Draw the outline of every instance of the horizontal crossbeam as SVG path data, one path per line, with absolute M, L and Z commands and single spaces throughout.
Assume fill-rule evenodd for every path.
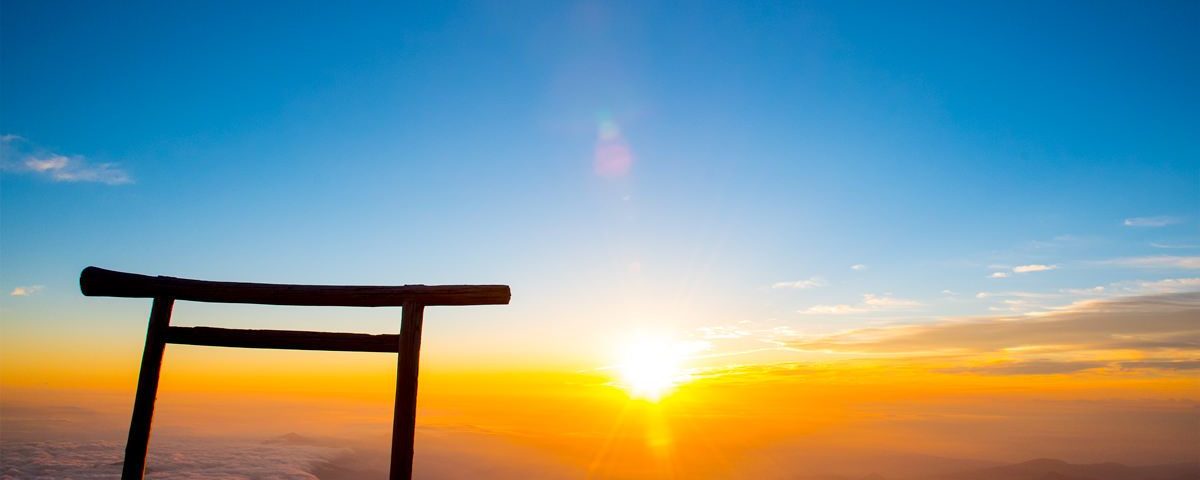
M 507 285 L 442 285 L 366 286 L 273 284 L 205 281 L 163 276 L 149 276 L 108 270 L 95 267 L 87 267 L 80 275 L 80 290 L 87 296 L 98 296 L 144 298 L 169 298 L 188 301 L 278 305 L 371 307 L 402 306 L 407 303 L 430 306 L 495 305 L 509 303 L 511 294 Z
M 305 350 L 397 353 L 399 349 L 399 335 L 393 334 L 372 335 L 368 334 L 273 330 L 230 329 L 207 327 L 178 327 L 172 326 L 167 328 L 166 343 L 208 346 L 247 348 Z

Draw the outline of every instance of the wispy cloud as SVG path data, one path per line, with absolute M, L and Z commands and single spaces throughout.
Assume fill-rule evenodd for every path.
M 1102 261 L 1097 263 L 1105 265 L 1139 268 L 1172 269 L 1200 269 L 1200 256 L 1182 256 L 1159 255 L 1155 256 L 1127 257 Z
M 1005 361 L 968 366 L 947 368 L 938 371 L 945 373 L 967 373 L 983 375 L 1044 375 L 1069 374 L 1091 370 L 1111 369 L 1124 370 L 1146 370 L 1187 371 L 1200 369 L 1200 360 L 1184 360 L 1160 359 L 1141 361 L 1083 361 L 1042 359 L 1023 361 Z
M 0 170 L 7 172 L 34 175 L 56 182 L 75 183 L 79 182 L 98 183 L 110 185 L 118 185 L 134 183 L 132 176 L 118 165 L 114 163 L 94 163 L 79 155 L 64 155 L 29 147 L 23 137 L 8 134 L 0 136 L 0 145 L 3 149 L 3 159 L 0 163 Z
M 844 304 L 838 304 L 836 305 L 816 305 L 804 310 L 799 311 L 799 313 L 810 314 L 818 314 L 839 315 L 861 313 L 872 311 L 865 306 L 859 305 L 856 306 Z
M 1060 268 L 1056 265 L 1036 264 L 1029 264 L 1027 265 L 1020 265 L 1007 269 L 1010 271 L 999 271 L 993 272 L 988 276 L 989 278 L 1000 279 L 1011 277 L 1013 273 L 1022 274 L 1047 271 L 1054 270 Z M 994 265 L 990 268 L 1009 268 L 1005 266 L 1003 267 Z
M 10 296 L 16 296 L 20 297 L 29 296 L 43 290 L 44 286 L 40 285 L 32 285 L 28 286 L 17 286 L 10 292 Z
M 1025 300 L 1029 305 L 1033 305 L 1032 301 L 1040 301 L 1039 305 L 1048 310 L 1063 306 L 1062 301 L 1073 301 L 1081 299 L 1115 298 L 1177 293 L 1195 292 L 1200 291 L 1200 276 L 1189 278 L 1170 278 L 1155 280 L 1132 280 L 1081 288 L 1064 288 L 1051 292 L 1009 291 L 979 291 L 974 297 L 978 299 L 1016 299 Z M 1051 302 L 1058 301 L 1057 307 Z
M 1175 278 L 1164 279 L 1153 281 L 1144 281 L 1126 282 L 1123 284 L 1117 284 L 1128 291 L 1132 291 L 1140 294 L 1171 293 L 1200 290 L 1200 277 L 1195 277 L 1191 278 Z
M 1050 293 L 1044 293 L 1020 291 L 1006 291 L 1004 292 L 980 292 L 976 294 L 976 298 L 1009 297 L 1035 299 L 1054 298 L 1061 295 Z
M 1058 290 L 1061 297 L 1107 297 L 1112 298 L 1177 293 L 1195 292 L 1200 291 L 1200 277 L 1186 277 L 1182 278 L 1169 278 L 1154 280 L 1133 280 L 1110 283 L 1106 286 L 1096 286 L 1088 288 L 1066 288 Z
M 1153 242 L 1149 245 L 1155 248 L 1168 249 L 1189 249 L 1200 248 L 1200 245 L 1192 244 L 1169 244 L 1163 243 Z
M 1028 265 L 1022 265 L 1014 267 L 1012 271 L 1016 273 L 1026 273 L 1047 271 L 1057 269 L 1058 265 L 1030 264 Z
M 983 358 L 990 354 L 1003 353 L 1006 360 L 1032 361 L 1061 360 L 1106 362 L 1120 359 L 1127 360 L 1129 351 L 1140 351 L 1143 357 L 1167 361 L 1200 359 L 1200 323 L 1194 321 L 1200 313 L 1200 292 L 1192 292 L 1124 298 L 1113 300 L 1076 302 L 1069 307 L 1034 316 L 1003 316 L 950 320 L 927 324 L 866 328 L 826 336 L 792 341 L 791 347 L 807 350 L 903 355 L 942 355 L 955 354 Z M 1038 363 L 1013 367 L 1009 371 L 1038 370 Z M 1052 358 L 1057 354 L 1066 358 Z
M 134 182 L 129 174 L 115 164 L 109 163 L 91 164 L 81 156 L 50 155 L 43 157 L 32 156 L 25 158 L 18 168 L 6 168 L 6 170 L 35 174 L 52 180 L 56 182 L 88 182 L 101 183 L 109 185 L 120 185 Z
M 864 264 L 857 264 L 850 266 L 851 267 L 849 268 L 855 271 L 863 271 L 868 269 L 868 266 Z
M 913 300 L 903 299 L 887 296 L 879 296 L 871 294 L 864 294 L 864 304 L 874 307 L 886 309 L 907 308 L 911 308 L 921 306 L 921 303 Z
M 897 298 L 886 295 L 864 294 L 862 302 L 854 305 L 845 304 L 825 305 L 816 305 L 798 312 L 805 314 L 817 314 L 838 315 L 868 313 L 887 311 L 911 309 L 923 306 L 919 301 Z
M 1151 228 L 1168 226 L 1171 225 L 1181 223 L 1181 219 L 1177 217 L 1167 216 L 1151 216 L 1147 217 L 1138 217 L 1128 218 L 1124 220 L 1123 225 L 1129 227 L 1151 227 Z
M 1200 360 L 1152 360 L 1148 361 L 1135 361 L 1119 362 L 1119 367 L 1123 369 L 1142 369 L 1146 368 L 1153 369 L 1176 370 L 1193 370 L 1200 369 Z
M 828 286 L 827 282 L 822 277 L 812 277 L 808 279 L 791 281 L 776 282 L 772 286 L 773 289 L 808 289 Z
M 1028 361 L 1002 362 L 972 366 L 947 368 L 939 371 L 947 373 L 969 373 L 989 375 L 1044 375 L 1073 373 L 1088 370 L 1107 367 L 1110 363 L 1099 361 L 1070 361 L 1048 360 L 1032 360 Z
M 1084 288 L 1068 288 L 1059 290 L 1065 295 L 1072 296 L 1093 296 L 1104 295 L 1108 292 L 1105 286 L 1094 286 L 1096 287 Z

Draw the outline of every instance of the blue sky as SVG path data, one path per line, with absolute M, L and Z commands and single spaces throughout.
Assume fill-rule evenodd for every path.
M 1194 2 L 1122 3 L 973 2 L 969 4 L 832 2 L 785 5 L 716 2 L 688 6 L 629 3 L 450 3 L 394 6 L 291 3 L 247 9 L 239 3 L 194 2 L 99 4 L 5 1 L 0 12 L 0 134 L 6 135 L 0 191 L 0 302 L 7 331 L 75 330 L 91 315 L 121 326 L 116 333 L 139 341 L 144 305 L 80 297 L 74 281 L 83 266 L 202 278 L 303 283 L 508 283 L 515 289 L 512 307 L 438 312 L 480 337 L 574 339 L 609 327 L 662 322 L 684 329 L 749 321 L 807 330 L 837 330 L 880 321 L 921 321 L 945 316 L 1025 313 L 1093 297 L 1200 288 L 1200 120 L 1199 8 Z M 298 316 L 248 320 L 277 326 L 326 327 L 316 315 L 287 311 Z M 596 165 L 609 146 L 632 161 L 614 173 Z M 386 330 L 389 320 L 374 311 L 365 329 Z M 196 320 L 220 311 L 198 306 Z

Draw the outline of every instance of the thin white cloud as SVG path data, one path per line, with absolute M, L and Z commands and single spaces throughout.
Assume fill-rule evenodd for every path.
M 1128 218 L 1124 220 L 1123 225 L 1129 227 L 1147 227 L 1154 228 L 1167 226 L 1175 224 L 1181 223 L 1181 219 L 1177 217 L 1167 216 L 1152 216 L 1148 217 L 1138 217 Z
M 1029 265 L 1022 265 L 1014 267 L 1012 271 L 1016 273 L 1025 273 L 1047 271 L 1057 269 L 1057 265 L 1031 264 Z
M 976 296 L 977 298 L 1000 297 L 1010 297 L 1036 299 L 1053 298 L 1059 296 L 1058 294 L 1050 293 L 1045 293 L 1022 291 L 1004 291 L 1002 292 L 979 292 Z
M 1107 294 L 1105 286 L 1096 286 L 1089 288 L 1069 288 L 1059 290 L 1064 294 L 1070 296 L 1098 296 Z
M 827 282 L 822 277 L 811 277 L 811 278 L 803 280 L 776 282 L 772 286 L 773 289 L 807 289 L 827 286 Z
M 34 294 L 42 290 L 45 287 L 41 285 L 31 285 L 29 286 L 17 286 L 10 292 L 10 296 L 16 296 L 20 297 L 29 296 Z
M 745 329 L 736 327 L 726 326 L 708 326 L 697 328 L 698 336 L 703 339 L 732 339 L 739 338 L 751 335 L 751 333 Z
M 1125 267 L 1140 268 L 1167 269 L 1200 269 L 1200 256 L 1181 256 L 1159 255 L 1157 256 L 1127 257 L 1103 261 L 1099 262 L 1100 264 Z
M 1074 358 L 1081 352 L 1107 352 L 1125 350 L 1142 350 L 1147 354 L 1171 350 L 1180 359 L 1196 359 L 1199 352 L 1195 339 L 1200 332 L 1200 323 L 1195 322 L 1195 314 L 1200 311 L 1200 293 L 1193 292 L 1078 302 L 1067 307 L 1046 311 L 1036 316 L 979 317 L 971 319 L 947 319 L 936 323 L 864 328 L 821 337 L 803 338 L 794 341 L 793 346 L 807 350 L 815 350 L 892 353 L 944 352 L 948 350 L 961 350 L 965 352 L 1032 352 L 1041 355 L 1051 352 L 1062 352 Z
M 976 299 L 997 299 L 1012 298 L 1032 301 L 1063 300 L 1108 298 L 1109 299 L 1137 296 L 1195 292 L 1200 291 L 1200 276 L 1190 278 L 1169 278 L 1149 281 L 1145 280 L 1124 281 L 1083 288 L 1063 288 L 1053 292 L 1005 291 L 981 291 L 974 295 Z M 1059 308 L 1048 305 L 1044 305 L 1050 309 Z
M 986 375 L 1045 375 L 1070 374 L 1087 370 L 1102 369 L 1110 366 L 1109 362 L 1095 361 L 1067 361 L 1034 359 L 1030 360 L 995 363 L 973 366 L 953 367 L 944 369 L 940 372 L 947 373 L 959 374 L 968 373 Z
M 850 266 L 850 269 L 857 271 L 863 271 L 868 269 L 867 265 L 861 264 L 857 264 Z
M 999 305 L 994 305 L 989 307 L 989 311 L 1020 313 L 1044 310 L 1049 309 L 1054 307 L 1044 302 L 1026 299 L 1024 298 L 1011 298 L 1001 300 Z
M 911 308 L 921 306 L 921 303 L 913 300 L 903 299 L 887 296 L 879 296 L 871 294 L 864 294 L 864 303 L 870 306 L 887 309 L 902 308 Z
M 881 312 L 886 311 L 911 309 L 923 306 L 921 302 L 913 300 L 897 298 L 887 295 L 864 294 L 862 303 L 852 305 L 845 304 L 827 305 L 816 305 L 797 312 L 804 314 L 817 314 L 838 315 Z
M 861 306 L 853 306 L 845 304 L 840 304 L 836 305 L 818 305 L 810 307 L 807 309 L 799 311 L 799 313 L 810 314 L 823 314 L 838 315 L 870 312 L 868 308 Z
M 31 156 L 26 158 L 22 164 L 24 166 L 15 170 L 42 176 L 57 182 L 88 182 L 101 183 L 109 185 L 119 185 L 133 183 L 130 175 L 115 164 L 107 163 L 91 164 L 81 156 L 68 157 L 61 155 L 51 155 L 42 157 Z
M 1133 281 L 1113 283 L 1105 291 L 1114 295 L 1136 295 L 1161 294 L 1191 292 L 1200 291 L 1200 277 L 1192 277 L 1190 278 L 1169 278 L 1151 281 Z
M 1192 244 L 1169 244 L 1153 242 L 1149 245 L 1156 248 L 1167 249 L 1189 249 L 1200 248 L 1200 245 Z
M 1026 265 L 1019 265 L 1011 268 L 1010 272 L 1000 271 L 993 272 L 988 276 L 989 278 L 1000 279 L 1011 277 L 1013 273 L 1021 274 L 1054 270 L 1059 267 L 1056 265 L 1034 264 L 1030 264 Z M 996 266 L 991 267 L 996 269 Z
M 74 183 L 100 183 L 110 185 L 118 185 L 134 183 L 132 176 L 118 165 L 114 163 L 94 163 L 79 155 L 63 155 L 34 148 L 30 149 L 22 137 L 10 134 L 0 135 L 0 144 L 3 148 L 3 158 L 0 162 L 1 171 L 39 176 L 55 182 Z

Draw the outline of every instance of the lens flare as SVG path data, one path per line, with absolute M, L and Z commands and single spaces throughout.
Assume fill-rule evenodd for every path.
M 605 118 L 599 121 L 597 132 L 597 139 L 594 151 L 594 167 L 597 174 L 604 177 L 621 177 L 628 173 L 632 165 L 634 158 L 633 154 L 622 134 L 619 125 L 613 120 Z

